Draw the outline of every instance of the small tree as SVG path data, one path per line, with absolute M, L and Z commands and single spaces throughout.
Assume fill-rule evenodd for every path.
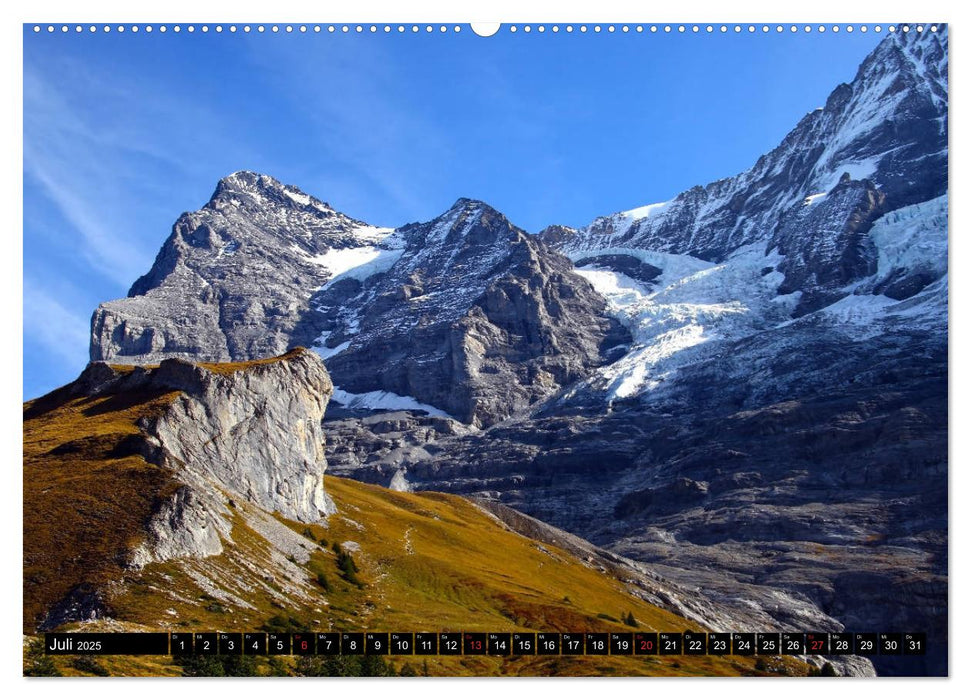
M 341 576 L 348 582 L 360 588 L 364 587 L 363 582 L 357 577 L 357 573 L 360 571 L 358 566 L 350 553 L 346 551 L 336 543 L 332 546 L 337 557 L 337 567 L 341 572 Z
M 360 665 L 360 671 L 359 675 L 363 677 L 384 677 L 394 675 L 392 670 L 382 656 L 368 655 L 359 658 L 363 659 Z

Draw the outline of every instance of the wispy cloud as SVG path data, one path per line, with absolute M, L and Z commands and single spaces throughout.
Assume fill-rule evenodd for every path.
M 32 71 L 25 71 L 24 86 L 25 113 L 30 116 L 25 122 L 24 145 L 24 175 L 39 185 L 44 195 L 78 234 L 76 250 L 97 272 L 120 284 L 130 283 L 137 270 L 143 271 L 149 256 L 138 248 L 133 240 L 125 238 L 112 223 L 116 218 L 103 204 L 110 180 L 110 168 L 121 149 L 106 143 L 86 127 L 82 118 L 72 110 L 63 97 L 46 84 L 41 76 Z
M 25 278 L 24 285 L 24 338 L 37 343 L 51 355 L 72 367 L 80 368 L 84 366 L 88 359 L 89 327 L 89 316 L 68 307 L 43 287 Z
M 72 236 L 77 255 L 90 265 L 92 274 L 100 275 L 124 288 L 147 269 L 176 215 L 187 207 L 179 203 L 167 208 L 173 189 L 203 171 L 209 181 L 211 163 L 197 154 L 219 152 L 227 162 L 245 162 L 249 154 L 225 133 L 226 119 L 200 100 L 190 100 L 177 92 L 156 90 L 120 68 L 105 72 L 75 57 L 42 57 L 24 63 L 24 169 L 27 180 L 32 181 L 78 235 Z

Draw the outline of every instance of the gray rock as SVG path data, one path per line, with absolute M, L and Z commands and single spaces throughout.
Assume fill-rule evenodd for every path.
M 401 257 L 387 273 L 367 282 L 352 300 L 347 300 L 344 290 L 326 289 L 314 299 L 330 323 L 328 344 L 350 343 L 327 362 L 339 387 L 357 393 L 381 390 L 412 397 L 446 411 L 461 421 L 481 428 L 503 419 L 576 380 L 603 363 L 602 351 L 628 338 L 619 323 L 606 317 L 604 299 L 584 280 L 573 273 L 570 261 L 512 225 L 505 217 L 481 202 L 460 199 L 452 209 L 431 222 L 405 227 L 398 231 L 407 243 Z M 347 316 L 348 305 L 356 309 L 352 317 Z
M 151 397 L 174 390 L 181 393 L 160 411 L 140 420 L 139 452 L 153 463 L 172 469 L 174 479 L 182 484 L 169 498 L 161 502 L 146 529 L 144 540 L 132 549 L 127 564 L 137 569 L 153 561 L 209 557 L 223 552 L 223 542 L 231 539 L 233 508 L 242 514 L 252 528 L 281 537 L 269 531 L 259 512 L 271 512 L 302 522 L 318 522 L 335 512 L 334 504 L 324 490 L 323 475 L 326 468 L 322 419 L 333 386 L 318 355 L 298 348 L 277 359 L 237 366 L 195 364 L 172 358 L 153 368 L 113 368 L 103 363 L 92 363 L 67 391 L 78 396 L 128 392 Z M 242 507 L 245 503 L 257 508 L 251 513 Z
M 183 394 L 161 415 L 146 422 L 144 428 L 183 469 L 205 479 L 215 480 L 221 487 L 270 512 L 304 522 L 313 522 L 333 512 L 333 505 L 323 490 L 323 475 L 326 465 L 321 421 L 333 387 L 321 360 L 310 351 L 296 350 L 282 361 L 273 361 L 226 374 L 180 360 L 165 360 L 150 376 L 149 382 L 183 390 Z
M 91 360 L 146 364 L 175 357 L 204 361 L 241 360 L 276 356 L 295 346 L 310 346 L 316 337 L 301 336 L 296 330 L 307 311 L 311 293 L 333 275 L 318 259 L 325 252 L 362 246 L 378 237 L 377 230 L 332 209 L 329 205 L 264 175 L 242 171 L 221 179 L 210 201 L 198 211 L 180 216 L 149 272 L 134 283 L 127 298 L 101 304 L 92 317 Z
M 206 488 L 204 481 L 190 477 L 186 479 L 198 486 L 183 485 L 167 500 L 161 503 L 149 522 L 144 541 L 133 549 L 126 562 L 129 567 L 139 569 L 150 563 L 176 559 L 213 557 L 223 552 L 223 541 L 231 537 L 231 514 L 221 498 Z
M 397 470 L 389 483 L 388 488 L 394 491 L 404 492 L 408 492 L 413 490 L 410 484 L 407 480 L 407 473 L 405 469 Z
M 109 619 L 113 613 L 102 592 L 92 585 L 87 583 L 82 583 L 74 588 L 62 599 L 50 608 L 44 618 L 37 626 L 38 632 L 55 630 L 66 622 L 79 621 L 87 622 L 97 620 Z

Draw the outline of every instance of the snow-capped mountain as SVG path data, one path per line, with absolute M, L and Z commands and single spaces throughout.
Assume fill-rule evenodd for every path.
M 451 209 L 433 221 L 400 229 L 395 233 L 404 243 L 398 260 L 385 274 L 362 280 L 339 279 L 320 290 L 311 302 L 323 317 L 322 351 L 341 388 L 356 393 L 383 391 L 410 397 L 439 408 L 468 424 L 487 426 L 579 379 L 607 360 L 602 352 L 628 340 L 623 327 L 605 315 L 605 302 L 572 268 L 567 259 L 550 251 L 543 243 L 512 225 L 503 215 L 481 202 L 460 199 Z
M 671 200 L 600 218 L 578 230 L 554 225 L 540 236 L 567 255 L 608 300 L 613 313 L 631 329 L 635 340 L 628 354 L 589 380 L 611 400 L 627 398 L 671 381 L 674 369 L 726 351 L 725 344 L 787 324 L 810 313 L 813 323 L 828 323 L 834 333 L 848 332 L 846 309 L 868 309 L 867 317 L 877 323 L 901 321 L 900 308 L 916 320 L 918 303 L 896 305 L 933 285 L 939 298 L 929 308 L 929 323 L 946 332 L 940 304 L 946 305 L 947 127 L 947 27 L 935 32 L 901 31 L 883 41 L 862 64 L 853 82 L 836 87 L 823 107 L 808 114 L 778 147 L 740 175 L 686 191 Z M 900 241 L 886 234 L 902 216 L 928 236 L 903 235 Z M 856 332 L 871 333 L 875 326 L 868 322 L 856 324 Z M 629 267 L 647 265 L 650 272 L 631 275 Z
M 741 174 L 691 189 L 668 201 L 602 217 L 577 232 L 560 226 L 548 233 L 562 249 L 583 250 L 612 247 L 628 247 L 683 254 L 717 262 L 741 246 L 771 239 L 783 215 L 832 191 L 847 174 L 853 180 L 869 179 L 885 196 L 884 211 L 935 198 L 946 190 L 947 146 L 947 28 L 942 26 L 937 32 L 898 32 L 888 37 L 865 59 L 852 82 L 836 87 L 823 107 L 808 113 L 775 149 L 758 159 L 754 166 Z
M 312 347 L 327 361 L 344 402 L 449 414 L 475 427 L 492 424 L 581 378 L 607 361 L 605 352 L 629 339 L 625 328 L 605 314 L 605 302 L 583 278 L 575 274 L 569 261 L 483 203 L 462 199 L 437 219 L 392 230 L 369 226 L 267 176 L 241 171 L 221 180 L 211 200 L 200 211 L 181 216 L 150 272 L 134 284 L 128 298 L 104 304 L 94 313 L 91 359 L 151 363 L 170 356 L 215 361 L 252 359 L 282 352 L 296 345 Z
M 101 305 L 93 318 L 91 358 L 146 364 L 174 356 L 208 360 L 250 360 L 306 345 L 322 356 L 336 386 L 327 419 L 328 460 L 333 472 L 402 489 L 432 489 L 479 495 L 508 504 L 706 591 L 727 606 L 767 615 L 784 627 L 926 630 L 938 653 L 920 659 L 879 657 L 880 672 L 946 670 L 947 287 L 948 129 L 947 28 L 892 32 L 868 56 L 851 82 L 836 87 L 824 106 L 806 115 L 778 146 L 741 174 L 688 190 L 670 200 L 599 218 L 579 230 L 557 225 L 530 236 L 485 203 L 464 199 L 431 221 L 391 229 L 372 227 L 267 176 L 241 172 L 224 179 L 203 209 L 180 217 L 150 272 L 133 286 L 128 298 Z
M 100 305 L 92 320 L 91 359 L 153 363 L 170 356 L 215 361 L 237 360 L 278 355 L 295 345 L 312 343 L 300 323 L 311 291 L 345 269 L 382 252 L 387 231 L 356 221 L 294 187 L 284 186 L 269 176 L 240 171 L 220 180 L 210 201 L 201 210 L 180 216 L 149 272 L 134 283 L 127 298 Z

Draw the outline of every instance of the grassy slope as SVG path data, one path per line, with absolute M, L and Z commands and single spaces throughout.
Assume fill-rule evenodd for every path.
M 310 597 L 281 604 L 273 547 L 247 524 L 254 506 L 238 503 L 231 543 L 221 555 L 202 560 L 153 564 L 140 571 L 122 570 L 118 560 L 135 541 L 157 498 L 164 497 L 176 485 L 169 474 L 123 449 L 136 432 L 135 420 L 172 400 L 173 394 L 64 400 L 55 393 L 24 406 L 25 524 L 25 631 L 29 631 L 45 607 L 82 581 L 106 590 L 114 619 L 89 625 L 90 629 L 146 629 L 246 631 L 272 628 L 393 631 L 635 631 L 617 620 L 631 611 L 642 630 L 680 631 L 697 626 L 629 595 L 623 584 L 564 552 L 520 536 L 464 498 L 436 493 L 405 494 L 336 477 L 326 477 L 326 487 L 340 511 L 325 524 L 311 526 L 279 520 L 304 538 L 311 555 L 300 574 Z M 438 675 L 756 675 L 755 660 L 742 657 L 436 657 L 429 659 L 429 672 Z M 180 669 L 168 658 L 102 657 L 98 661 L 114 675 L 176 675 Z M 332 547 L 335 542 L 354 554 L 363 588 L 343 579 Z M 805 673 L 805 666 L 791 659 L 770 664 L 793 673 Z M 54 661 L 65 673 L 79 674 L 65 657 Z M 209 589 L 198 580 L 200 570 L 211 576 Z M 319 573 L 325 577 L 329 591 L 315 583 Z M 223 591 L 235 596 L 238 603 L 227 603 Z
M 86 583 L 98 586 L 120 577 L 122 559 L 154 507 L 155 500 L 168 494 L 176 485 L 169 472 L 146 462 L 130 445 L 139 432 L 134 421 L 168 403 L 175 394 L 121 395 L 66 400 L 55 393 L 25 404 L 23 429 L 24 471 L 24 626 L 26 632 L 37 624 L 48 607 L 65 596 L 76 585 Z

